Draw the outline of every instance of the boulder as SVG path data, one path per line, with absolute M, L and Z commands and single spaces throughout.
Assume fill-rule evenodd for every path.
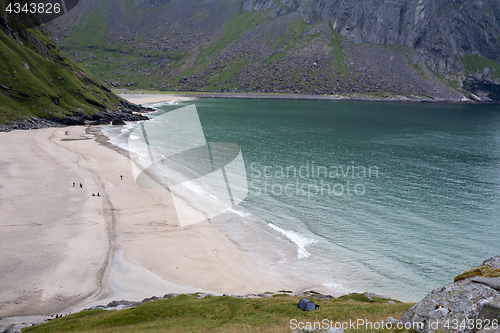
M 401 323 L 421 323 L 422 327 L 416 327 L 415 330 L 420 333 L 440 332 L 447 333 L 472 333 L 481 329 L 480 323 L 487 319 L 492 323 L 500 323 L 500 277 L 489 278 L 475 275 L 470 275 L 433 291 L 422 300 L 409 309 L 399 320 Z M 480 266 L 490 268 L 498 269 L 500 262 L 500 257 L 496 256 L 488 259 Z M 497 329 L 497 325 L 492 325 L 494 329 Z M 484 332 L 494 332 L 494 330 Z

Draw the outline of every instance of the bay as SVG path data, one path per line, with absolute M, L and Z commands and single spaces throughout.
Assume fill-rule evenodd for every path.
M 500 223 L 500 107 L 495 105 L 449 104 L 415 104 L 409 103 L 201 99 L 196 101 L 154 105 L 159 110 L 153 116 L 195 103 L 207 142 L 229 142 L 237 144 L 241 149 L 246 169 L 249 191 L 245 200 L 229 212 L 212 219 L 212 223 L 257 260 L 275 270 L 320 283 L 336 292 L 375 292 L 407 301 L 417 301 L 432 290 L 452 281 L 454 277 L 466 269 L 478 266 L 487 257 L 499 255 Z

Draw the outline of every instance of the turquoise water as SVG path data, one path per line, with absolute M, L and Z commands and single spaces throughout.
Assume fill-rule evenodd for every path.
M 156 105 L 160 113 L 195 103 L 207 142 L 231 142 L 240 146 L 246 167 L 249 189 L 248 197 L 232 211 L 212 219 L 212 223 L 232 238 L 242 249 L 250 252 L 256 260 L 268 265 L 273 269 L 322 284 L 336 292 L 369 291 L 384 294 L 406 301 L 417 301 L 432 290 L 449 282 L 465 269 L 475 267 L 489 256 L 499 255 L 500 223 L 500 107 L 494 105 L 421 104 L 352 102 L 245 100 L 203 100 L 172 105 Z

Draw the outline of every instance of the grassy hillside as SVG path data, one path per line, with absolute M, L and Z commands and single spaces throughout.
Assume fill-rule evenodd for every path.
M 48 32 L 44 27 L 18 31 L 9 27 L 15 19 L 5 20 L 6 13 L 2 10 L 2 23 L 0 31 L 0 124 L 4 124 L 25 119 L 32 116 L 57 120 L 74 115 L 91 115 L 106 110 L 115 111 L 122 106 L 122 101 L 115 95 L 101 82 L 80 68 L 67 58 L 51 38 Z M 2 0 L 0 6 L 6 6 Z M 19 17 L 25 20 L 31 18 Z
M 200 299 L 193 295 L 185 295 L 146 303 L 138 307 L 119 311 L 94 310 L 81 312 L 70 316 L 54 320 L 48 323 L 23 330 L 25 332 L 116 332 L 124 333 L 133 332 L 262 332 L 270 333 L 275 332 L 291 332 L 290 320 L 295 319 L 299 322 L 320 322 L 325 319 L 335 322 L 346 322 L 362 319 L 373 323 L 383 321 L 389 316 L 399 318 L 404 312 L 410 308 L 411 304 L 396 302 L 390 305 L 387 299 L 373 297 L 370 301 L 364 294 L 350 295 L 328 300 L 320 300 L 312 299 L 320 308 L 310 312 L 303 311 L 296 306 L 301 297 L 295 297 L 277 294 L 270 298 L 255 298 L 239 299 L 231 297 L 208 297 Z M 346 330 L 346 332 L 370 332 L 374 329 L 363 329 L 356 330 Z

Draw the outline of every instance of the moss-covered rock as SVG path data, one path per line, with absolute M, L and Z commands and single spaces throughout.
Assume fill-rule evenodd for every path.
M 467 271 L 455 277 L 454 282 L 458 281 L 474 276 L 479 276 L 487 278 L 491 278 L 500 277 L 500 269 L 496 269 L 488 266 L 481 266 Z

